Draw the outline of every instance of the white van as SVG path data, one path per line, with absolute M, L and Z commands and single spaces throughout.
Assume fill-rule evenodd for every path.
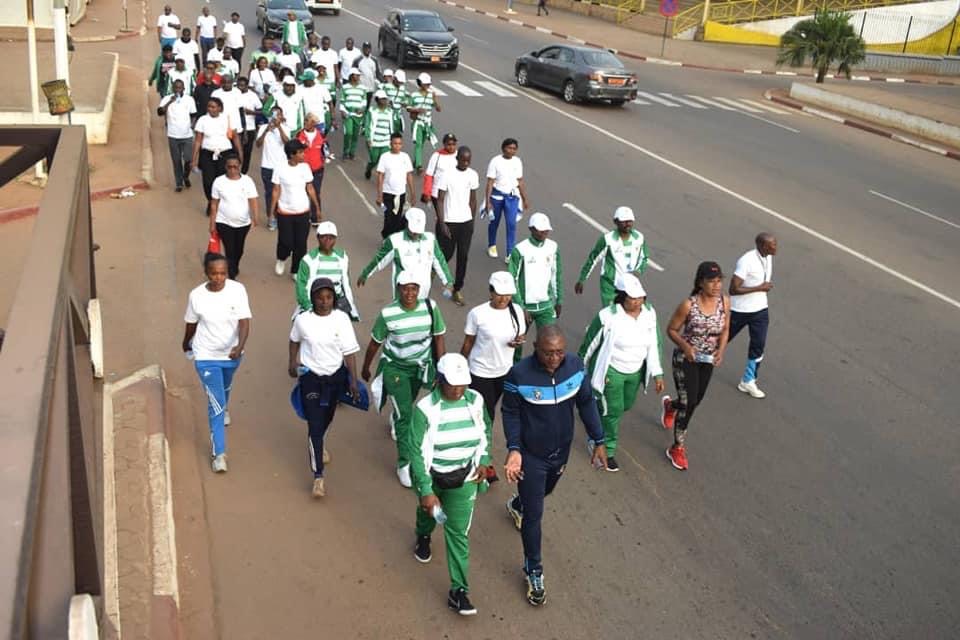
M 342 7 L 342 0 L 306 0 L 306 5 L 311 12 L 329 11 L 334 15 L 339 15 Z

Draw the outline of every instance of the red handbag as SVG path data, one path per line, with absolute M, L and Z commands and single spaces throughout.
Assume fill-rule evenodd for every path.
M 216 230 L 215 230 L 210 233 L 207 248 L 207 253 L 223 254 L 221 240 Z

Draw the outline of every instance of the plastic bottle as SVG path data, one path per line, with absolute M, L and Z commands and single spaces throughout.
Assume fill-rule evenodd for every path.
M 438 504 L 432 508 L 431 514 L 432 516 L 438 524 L 442 525 L 447 521 L 447 517 L 441 506 Z
M 195 358 L 194 352 L 192 350 L 188 350 L 183 353 L 188 361 L 193 361 Z

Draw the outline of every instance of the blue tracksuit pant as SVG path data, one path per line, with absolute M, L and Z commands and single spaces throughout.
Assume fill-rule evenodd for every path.
M 498 229 L 502 217 L 506 225 L 506 251 L 505 256 L 509 256 L 516 243 L 516 234 L 517 214 L 519 210 L 519 196 L 505 194 L 493 188 L 491 195 L 491 202 L 493 209 L 488 227 L 488 247 L 496 246 Z
M 213 360 L 195 361 L 195 366 L 207 396 L 208 406 L 208 416 L 213 456 L 225 453 L 225 434 L 224 413 L 227 409 L 233 378 L 236 371 L 240 364 L 239 360 Z
M 765 344 L 769 322 L 768 308 L 753 312 L 741 312 L 731 311 L 731 315 L 729 335 L 729 341 L 733 340 L 744 327 L 748 327 L 749 335 L 748 357 L 742 379 L 745 383 L 757 380 L 759 367 L 763 359 Z
M 518 482 L 518 491 L 519 497 L 514 499 L 512 506 L 523 514 L 521 533 L 524 555 L 524 570 L 528 573 L 534 570 L 542 570 L 541 548 L 542 524 L 545 497 L 552 492 L 564 471 L 569 454 L 569 449 L 556 451 L 544 459 L 526 451 L 521 451 L 523 479 Z

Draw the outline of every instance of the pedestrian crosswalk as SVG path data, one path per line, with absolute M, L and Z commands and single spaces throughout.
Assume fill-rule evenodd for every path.
M 671 109 L 686 108 L 702 111 L 713 109 L 722 111 L 755 114 L 793 115 L 799 113 L 757 100 L 742 97 L 734 98 L 719 96 L 704 96 L 675 92 L 667 92 L 638 90 L 636 99 L 632 100 L 631 104 L 641 107 L 659 108 L 664 107 Z M 487 80 L 468 81 L 464 80 L 441 80 L 433 86 L 434 93 L 441 97 L 449 96 L 471 98 L 517 98 L 522 89 L 512 89 L 508 84 Z

